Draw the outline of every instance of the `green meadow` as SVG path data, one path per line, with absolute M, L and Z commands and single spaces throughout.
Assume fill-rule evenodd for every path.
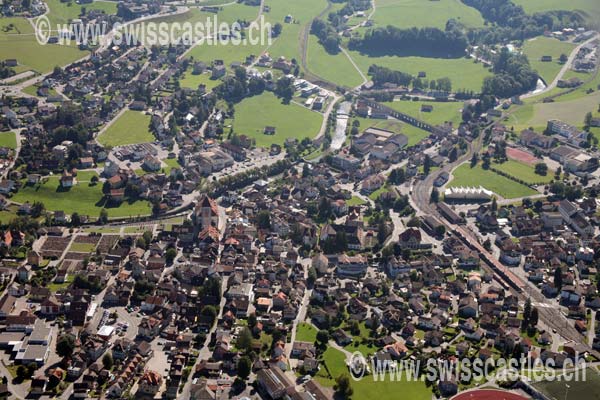
M 145 143 L 152 142 L 156 140 L 154 136 L 149 130 L 149 126 L 151 118 L 150 116 L 138 111 L 127 110 L 124 114 L 119 117 L 116 121 L 109 126 L 107 130 L 100 134 L 97 139 L 102 145 L 115 146 L 121 146 L 131 144 Z
M 88 52 L 79 50 L 75 45 L 68 46 L 64 45 L 52 44 L 41 45 L 37 42 L 32 25 L 29 21 L 23 18 L 16 17 L 4 18 L 0 18 L 0 60 L 12 58 L 16 59 L 19 64 L 17 72 L 29 70 L 33 70 L 39 73 L 45 73 L 51 71 L 56 66 L 64 66 L 86 56 Z
M 308 109 L 295 103 L 284 105 L 273 93 L 265 92 L 260 95 L 247 98 L 235 105 L 235 114 L 233 122 L 234 131 L 239 135 L 244 134 L 256 140 L 256 145 L 260 147 L 267 147 L 274 143 L 282 145 L 286 138 L 294 138 L 301 140 L 307 137 L 313 139 L 320 130 L 323 118 L 322 114 Z M 267 135 L 263 133 L 265 126 L 273 126 L 277 129 L 275 135 Z

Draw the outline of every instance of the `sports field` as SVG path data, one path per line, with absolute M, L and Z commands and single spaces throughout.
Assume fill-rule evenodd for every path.
M 461 122 L 462 118 L 462 114 L 463 102 L 426 102 L 418 101 L 402 100 L 400 101 L 396 101 L 383 103 L 389 107 L 434 125 L 441 124 L 448 121 L 453 123 L 456 127 Z M 430 112 L 421 111 L 423 105 L 430 105 L 434 109 Z
M 563 66 L 559 61 L 561 54 L 569 55 L 576 46 L 571 43 L 563 42 L 557 39 L 544 37 L 538 37 L 526 41 L 523 46 L 523 52 L 528 58 L 531 65 L 548 85 L 553 81 Z M 551 56 L 553 61 L 547 62 L 542 62 L 541 59 L 544 56 Z
M 453 177 L 447 187 L 483 187 L 493 192 L 506 199 L 523 197 L 538 194 L 535 190 L 500 175 L 490 170 L 485 170 L 479 165 L 473 168 L 467 163 L 460 166 L 453 171 L 452 175 Z
M 29 21 L 23 18 L 13 17 L 9 18 L 0 18 L 0 60 L 13 58 L 17 60 L 19 64 L 17 72 L 32 70 L 42 73 L 49 72 L 56 66 L 63 66 L 84 57 L 88 52 L 79 50 L 75 45 L 70 46 L 54 44 L 40 45 L 36 40 L 33 28 Z
M 127 110 L 124 114 L 119 117 L 108 129 L 99 135 L 97 139 L 102 145 L 119 146 L 130 144 L 146 143 L 156 141 L 155 137 L 149 130 L 149 126 L 151 118 L 150 116 L 138 111 Z
M 256 140 L 256 146 L 265 147 L 274 143 L 283 145 L 286 138 L 294 138 L 301 140 L 307 137 L 312 139 L 316 136 L 320 129 L 323 117 L 321 114 L 294 103 L 285 105 L 273 94 L 268 91 L 260 95 L 247 98 L 235 105 L 235 114 L 233 122 L 234 131 L 239 135 L 244 134 Z M 275 135 L 267 135 L 263 134 L 265 126 L 273 126 L 277 129 Z
M 454 19 L 466 26 L 470 28 L 482 27 L 484 23 L 484 19 L 477 10 L 464 4 L 459 0 L 443 0 L 433 1 L 411 0 L 376 0 L 376 10 L 373 17 L 376 26 L 383 26 L 392 25 L 402 29 L 413 27 L 436 27 L 444 30 L 448 19 Z
M 507 147 L 506 150 L 507 158 L 518 161 L 528 165 L 535 165 L 540 160 L 533 155 L 533 154 L 528 151 L 511 147 Z

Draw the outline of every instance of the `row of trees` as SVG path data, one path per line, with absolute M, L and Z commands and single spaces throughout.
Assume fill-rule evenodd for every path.
M 452 88 L 452 84 L 450 79 L 446 77 L 436 79 L 432 79 L 428 81 L 404 72 L 390 69 L 388 68 L 376 65 L 370 65 L 368 73 L 372 78 L 375 85 L 380 86 L 386 83 L 391 83 L 404 86 L 412 86 L 417 89 L 425 89 L 438 90 L 447 92 L 451 92 Z
M 350 40 L 349 47 L 370 55 L 386 55 L 455 58 L 464 56 L 468 41 L 466 35 L 456 27 L 443 31 L 437 28 L 418 28 L 402 29 L 392 26 L 378 28 L 367 31 L 363 38 L 354 38 Z

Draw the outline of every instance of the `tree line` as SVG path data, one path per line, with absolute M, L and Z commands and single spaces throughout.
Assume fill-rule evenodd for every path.
M 412 84 L 413 88 L 420 89 L 440 90 L 449 93 L 452 89 L 452 84 L 450 79 L 446 77 L 436 79 L 426 80 L 420 78 L 404 72 L 394 70 L 373 64 L 369 68 L 368 73 L 376 86 L 380 86 L 386 83 L 391 83 L 403 86 L 409 86 Z
M 480 12 L 487 22 L 491 22 L 494 26 L 487 26 L 483 28 L 469 30 L 468 35 L 471 43 L 483 43 L 490 44 L 514 40 L 522 40 L 540 35 L 547 31 L 559 30 L 566 27 L 574 27 L 581 26 L 584 21 L 580 13 L 569 11 L 552 11 L 537 13 L 530 15 L 526 14 L 522 7 L 509 0 L 460 0 L 466 5 L 475 8 Z
M 349 43 L 349 48 L 371 55 L 387 55 L 455 58 L 464 56 L 468 41 L 467 37 L 457 26 L 450 26 L 444 31 L 433 27 L 402 29 L 393 26 L 371 29 L 365 33 L 363 38 L 352 38 Z

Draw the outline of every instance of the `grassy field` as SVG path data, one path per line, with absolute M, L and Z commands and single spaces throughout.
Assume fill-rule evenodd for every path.
M 307 61 L 308 67 L 311 72 L 324 79 L 335 83 L 342 86 L 351 87 L 359 86 L 363 82 L 362 78 L 345 54 L 341 53 L 334 55 L 327 53 L 323 46 L 318 43 L 318 38 L 313 35 L 309 35 L 307 57 Z
M 38 96 L 37 91 L 39 87 L 40 86 L 35 84 L 26 87 L 22 90 L 23 92 L 32 96 Z M 57 95 L 57 91 L 53 88 L 49 88 L 48 94 L 51 95 Z
M 524 185 L 520 184 L 489 170 L 485 170 L 479 166 L 471 168 L 469 164 L 463 164 L 454 170 L 452 179 L 447 187 L 477 187 L 482 186 L 487 189 L 490 190 L 506 199 L 523 197 L 533 195 L 538 192 Z
M 0 132 L 0 147 L 7 147 L 12 149 L 16 149 L 17 146 L 16 135 L 14 132 Z
M 559 58 L 561 54 L 569 55 L 576 46 L 575 44 L 560 41 L 556 39 L 543 37 L 537 37 L 524 42 L 523 51 L 528 58 L 532 66 L 547 84 L 551 83 L 559 72 L 563 65 L 559 63 Z M 553 60 L 550 62 L 541 62 L 541 56 L 552 56 Z
M 310 324 L 305 322 L 301 322 L 297 327 L 296 334 L 296 338 L 295 336 L 296 341 L 311 342 L 311 343 L 316 341 L 317 329 Z
M 24 18 L 10 17 L 12 18 L 0 18 L 0 59 L 16 58 L 19 64 L 18 71 L 32 70 L 42 73 L 49 72 L 56 66 L 63 66 L 83 57 L 89 53 L 80 50 L 74 45 L 70 46 L 54 44 L 42 45 L 38 44 L 31 24 Z M 12 23 L 13 28 L 9 28 Z
M 366 201 L 361 198 L 356 196 L 352 196 L 349 200 L 345 201 L 348 206 L 358 206 L 366 204 Z
M 265 15 L 266 21 L 273 23 L 279 22 L 284 26 L 281 35 L 274 40 L 267 50 L 273 59 L 283 55 L 290 60 L 294 58 L 299 61 L 301 59 L 300 42 L 301 34 L 305 26 L 323 10 L 326 8 L 327 4 L 326 0 L 305 0 L 301 1 L 289 0 L 267 0 L 266 3 L 271 7 L 271 11 Z M 294 23 L 291 24 L 282 22 L 287 14 L 293 15 Z
M 359 129 L 361 132 L 371 127 L 388 130 L 396 133 L 400 133 L 408 137 L 408 147 L 413 146 L 429 136 L 429 132 L 395 119 L 381 120 L 356 117 L 353 120 L 358 120 L 360 124 Z
M 108 129 L 98 136 L 98 140 L 102 145 L 119 146 L 130 144 L 153 142 L 155 139 L 154 135 L 149 131 L 150 116 L 137 111 L 127 110 L 124 114 L 117 119 Z
M 181 166 L 177 159 L 178 158 L 166 158 L 168 159 L 163 159 L 162 162 L 164 162 L 170 169 L 175 168 L 181 168 Z
M 448 20 L 452 18 L 463 24 L 467 27 L 482 27 L 484 23 L 484 19 L 476 9 L 466 6 L 459 0 L 445 0 L 433 1 L 411 0 L 376 0 L 376 9 L 373 19 L 376 26 L 383 26 L 392 25 L 403 29 L 411 27 L 435 27 L 444 29 Z
M 247 98 L 235 106 L 235 117 L 233 123 L 234 129 L 237 134 L 244 134 L 256 140 L 256 146 L 265 147 L 275 143 L 282 145 L 286 138 L 294 138 L 301 140 L 306 137 L 314 138 L 320 129 L 323 118 L 321 114 L 293 103 L 285 105 L 269 91 L 257 96 Z M 265 126 L 273 126 L 277 129 L 275 135 L 267 135 L 263 133 Z
M 427 400 L 431 399 L 431 392 L 422 381 L 413 381 L 409 382 L 405 380 L 394 382 L 388 380 L 375 382 L 372 376 L 367 376 L 359 381 L 350 380 L 354 393 L 352 398 L 359 399 L 369 399 L 376 398 L 380 400 L 388 400 L 397 399 L 401 392 L 403 397 L 413 400 Z M 320 383 L 328 387 L 332 387 L 335 383 L 335 378 L 342 374 L 347 374 L 348 370 L 346 366 L 344 354 L 330 346 L 323 355 L 323 361 L 325 366 L 320 369 L 315 378 Z
M 426 79 L 436 79 L 447 77 L 451 79 L 453 92 L 459 89 L 466 89 L 478 92 L 481 90 L 482 83 L 485 77 L 492 75 L 482 64 L 476 63 L 471 59 L 463 58 L 451 59 L 416 57 L 408 57 L 390 56 L 372 57 L 366 54 L 362 54 L 357 51 L 349 51 L 350 55 L 361 70 L 366 74 L 370 66 L 374 64 L 414 75 L 416 75 L 421 71 L 425 71 L 427 75 Z
M 591 128 L 590 132 L 599 140 L 600 143 L 600 128 Z
M 389 192 L 389 188 L 386 186 L 382 186 L 382 187 L 378 189 L 373 192 L 368 196 L 370 200 L 376 201 L 379 197 L 381 195 L 384 193 L 385 193 Z
M 597 96 L 599 92 L 600 82 L 600 72 L 595 77 L 587 76 L 584 75 L 582 79 L 590 79 L 589 82 L 579 87 L 575 90 L 562 96 L 557 97 L 554 102 L 567 102 L 572 100 L 576 100 L 586 98 L 591 98 L 594 102 L 594 96 Z
M 87 174 L 80 172 L 77 177 L 78 181 L 77 185 L 69 189 L 64 189 L 60 188 L 58 176 L 49 177 L 46 182 L 36 185 L 23 187 L 11 199 L 18 203 L 39 201 L 43 203 L 47 210 L 54 211 L 61 210 L 69 214 L 76 212 L 82 215 L 87 215 L 93 218 L 99 216 L 101 209 L 105 207 L 105 202 L 103 197 L 101 184 L 90 185 L 89 180 L 93 174 Z M 151 207 L 149 203 L 145 201 L 138 201 L 130 203 L 127 200 L 118 207 L 106 207 L 109 217 L 123 217 L 143 215 L 149 215 L 151 212 Z
M 215 87 L 223 82 L 219 79 L 211 79 L 211 75 L 208 73 L 193 75 L 189 69 L 182 77 L 179 82 L 181 87 L 186 88 L 197 89 L 200 84 L 205 84 L 207 92 L 211 91 Z
M 50 10 L 49 14 L 47 15 L 54 30 L 56 24 L 67 24 L 70 20 L 79 18 L 81 16 L 83 7 L 86 11 L 95 10 L 99 10 L 103 11 L 107 14 L 116 14 L 117 10 L 117 2 L 111 1 L 94 1 L 93 3 L 80 5 L 75 3 L 74 1 L 63 2 L 60 0 L 45 0 Z
M 554 178 L 554 171 L 548 169 L 548 173 L 544 176 L 539 175 L 535 173 L 535 167 L 515 160 L 509 160 L 500 164 L 493 164 L 493 168 L 497 169 L 514 177 L 520 179 L 529 184 L 542 184 L 549 183 Z
M 18 206 L 14 205 L 10 205 L 3 210 L 0 211 L 0 225 L 4 225 L 9 223 L 12 220 L 17 217 Z
M 65 282 L 61 283 L 57 283 L 53 282 L 48 284 L 47 287 L 52 293 L 55 293 L 61 290 L 68 288 L 70 284 L 74 282 L 76 275 L 72 273 L 66 276 Z
M 549 119 L 558 119 L 577 126 L 583 125 L 585 114 L 596 111 L 600 100 L 600 90 L 592 94 L 550 103 L 544 103 L 526 104 L 518 108 L 516 112 L 511 115 L 506 123 L 513 126 L 518 130 L 533 127 L 537 129 L 545 128 Z
M 526 12 L 531 14 L 537 12 L 556 10 L 579 11 L 584 15 L 588 17 L 589 20 L 597 25 L 600 20 L 600 9 L 597 0 L 572 0 L 568 1 L 560 0 L 513 0 L 514 3 L 522 6 Z
M 462 119 L 462 102 L 432 102 L 410 101 L 394 101 L 392 102 L 383 103 L 389 107 L 412 116 L 430 124 L 437 125 L 449 121 L 456 125 L 460 123 Z M 421 109 L 422 105 L 429 105 L 433 106 L 433 112 L 422 112 Z

